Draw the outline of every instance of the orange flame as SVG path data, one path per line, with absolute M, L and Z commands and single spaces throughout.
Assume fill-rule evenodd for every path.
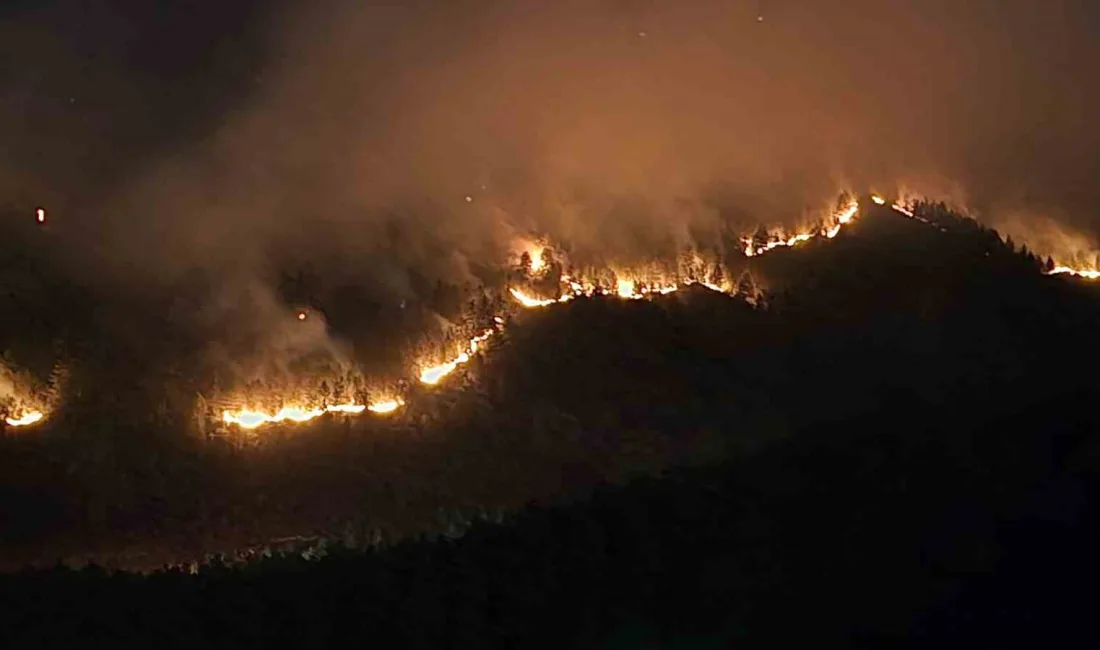
M 404 401 L 400 399 L 395 399 L 371 403 L 366 409 L 377 414 L 388 414 L 394 412 L 404 405 Z
M 1074 268 L 1060 265 L 1049 271 L 1048 275 L 1058 275 L 1062 274 L 1071 275 L 1088 279 L 1096 279 L 1100 278 L 1100 270 L 1085 268 Z
M 524 307 L 531 308 L 547 306 L 553 304 L 566 301 L 568 299 L 564 296 L 560 299 L 540 299 L 532 297 L 515 288 L 510 288 L 509 291 L 514 298 L 521 303 Z
M 29 410 L 16 417 L 9 417 L 5 418 L 5 422 L 12 427 L 22 427 L 32 425 L 42 420 L 46 416 L 41 411 L 33 410 Z
M 366 411 L 381 414 L 392 413 L 405 404 L 401 399 L 389 399 L 365 405 L 352 403 L 331 405 L 321 408 L 310 408 L 298 406 L 287 406 L 272 414 L 260 410 L 247 408 L 236 411 L 223 411 L 223 421 L 229 424 L 234 424 L 245 429 L 255 429 L 265 424 L 286 422 L 303 423 L 313 420 L 327 413 L 336 413 L 348 415 L 358 415 Z
M 640 298 L 641 296 L 635 292 L 635 281 L 628 279 L 617 279 L 616 286 L 616 292 L 619 298 L 630 299 Z
M 758 256 L 779 247 L 792 247 L 803 242 L 808 241 L 816 236 L 824 236 L 829 239 L 834 238 L 842 228 L 850 223 L 858 213 L 859 207 L 858 201 L 853 199 L 844 209 L 834 215 L 835 223 L 828 227 L 823 227 L 817 231 L 804 232 L 789 236 L 781 234 L 772 235 L 764 244 L 758 246 L 751 237 L 741 238 L 744 245 L 743 253 L 748 257 Z
M 497 331 L 493 329 L 488 329 L 480 335 L 471 339 L 468 348 L 462 351 L 454 358 L 438 365 L 422 368 L 419 378 L 421 382 L 430 385 L 438 384 L 444 378 L 449 375 L 460 366 L 468 362 L 473 354 L 479 351 L 481 344 L 491 337 Z

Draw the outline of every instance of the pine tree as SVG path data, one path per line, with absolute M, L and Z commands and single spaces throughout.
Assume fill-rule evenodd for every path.
M 720 287 L 722 286 L 725 280 L 724 272 L 720 263 L 716 261 L 713 267 L 711 274 L 710 282 Z
M 740 276 L 736 289 L 736 294 L 748 300 L 755 300 L 756 292 L 756 287 L 752 277 L 747 271 Z

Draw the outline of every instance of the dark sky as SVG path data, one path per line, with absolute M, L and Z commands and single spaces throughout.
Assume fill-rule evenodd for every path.
M 988 220 L 1023 228 L 1049 219 L 1095 236 L 1100 198 L 1099 8 L 1085 0 L 701 0 L 446 0 L 379 3 L 325 0 L 306 2 L 101 0 L 6 3 L 0 13 L 0 203 L 25 211 L 44 203 L 88 244 L 70 254 L 82 264 L 156 279 L 195 265 L 259 263 L 274 250 L 360 261 L 380 246 L 383 222 L 397 220 L 410 232 L 465 253 L 443 261 L 461 272 L 463 258 L 489 255 L 519 230 L 532 227 L 600 249 L 628 251 L 666 237 L 679 240 L 732 214 L 767 223 L 793 223 L 846 187 L 894 191 L 899 185 L 966 203 Z M 403 253 L 411 263 L 440 263 L 437 248 L 414 242 Z

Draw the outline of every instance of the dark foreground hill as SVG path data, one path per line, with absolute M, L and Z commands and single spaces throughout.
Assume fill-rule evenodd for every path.
M 1098 444 L 1092 394 L 1069 393 L 1032 407 L 1003 403 L 996 414 L 950 410 L 899 396 L 861 417 L 804 431 L 767 449 L 720 464 L 596 490 L 585 502 L 559 507 L 529 507 L 504 525 L 478 524 L 460 539 L 422 539 L 366 552 L 329 547 L 327 557 L 312 562 L 293 554 L 233 568 L 213 564 L 192 575 L 176 570 L 143 577 L 89 569 L 34 572 L 0 578 L 8 648 L 100 639 L 169 647 L 341 647 L 351 643 L 390 648 L 504 648 L 787 647 L 798 642 L 833 647 L 1069 647 L 1096 641 L 1089 595 L 1097 575 Z

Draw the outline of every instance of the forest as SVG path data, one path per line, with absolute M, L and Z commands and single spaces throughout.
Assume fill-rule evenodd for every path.
M 941 204 L 921 203 L 915 210 L 925 224 L 873 207 L 833 240 L 813 241 L 752 259 L 722 259 L 727 277 L 753 278 L 754 287 L 729 296 L 699 287 L 645 300 L 585 297 L 546 309 L 514 312 L 492 345 L 439 388 L 409 387 L 409 408 L 386 418 L 324 417 L 307 430 L 275 426 L 256 441 L 195 428 L 194 397 L 209 374 L 189 361 L 195 339 L 143 336 L 170 307 L 144 296 L 113 296 L 126 328 L 95 298 L 33 266 L 33 246 L 5 249 L 6 288 L 5 360 L 32 373 L 66 405 L 40 432 L 6 431 L 0 446 L 0 542 L 8 571 L 0 580 L 10 647 L 94 639 L 188 647 L 327 646 L 354 639 L 384 647 L 771 647 L 799 642 L 854 647 L 1057 645 L 1091 637 L 1084 596 L 1095 576 L 1096 384 L 1100 290 L 1083 279 L 1044 275 L 1052 265 Z M 472 313 L 506 303 L 502 290 L 425 283 L 423 312 L 458 311 L 476 290 Z M 306 274 L 287 273 L 286 302 L 329 312 L 330 297 L 351 290 L 311 287 Z M 396 323 L 380 317 L 378 338 L 401 336 Z M 363 304 L 374 319 L 387 307 Z

